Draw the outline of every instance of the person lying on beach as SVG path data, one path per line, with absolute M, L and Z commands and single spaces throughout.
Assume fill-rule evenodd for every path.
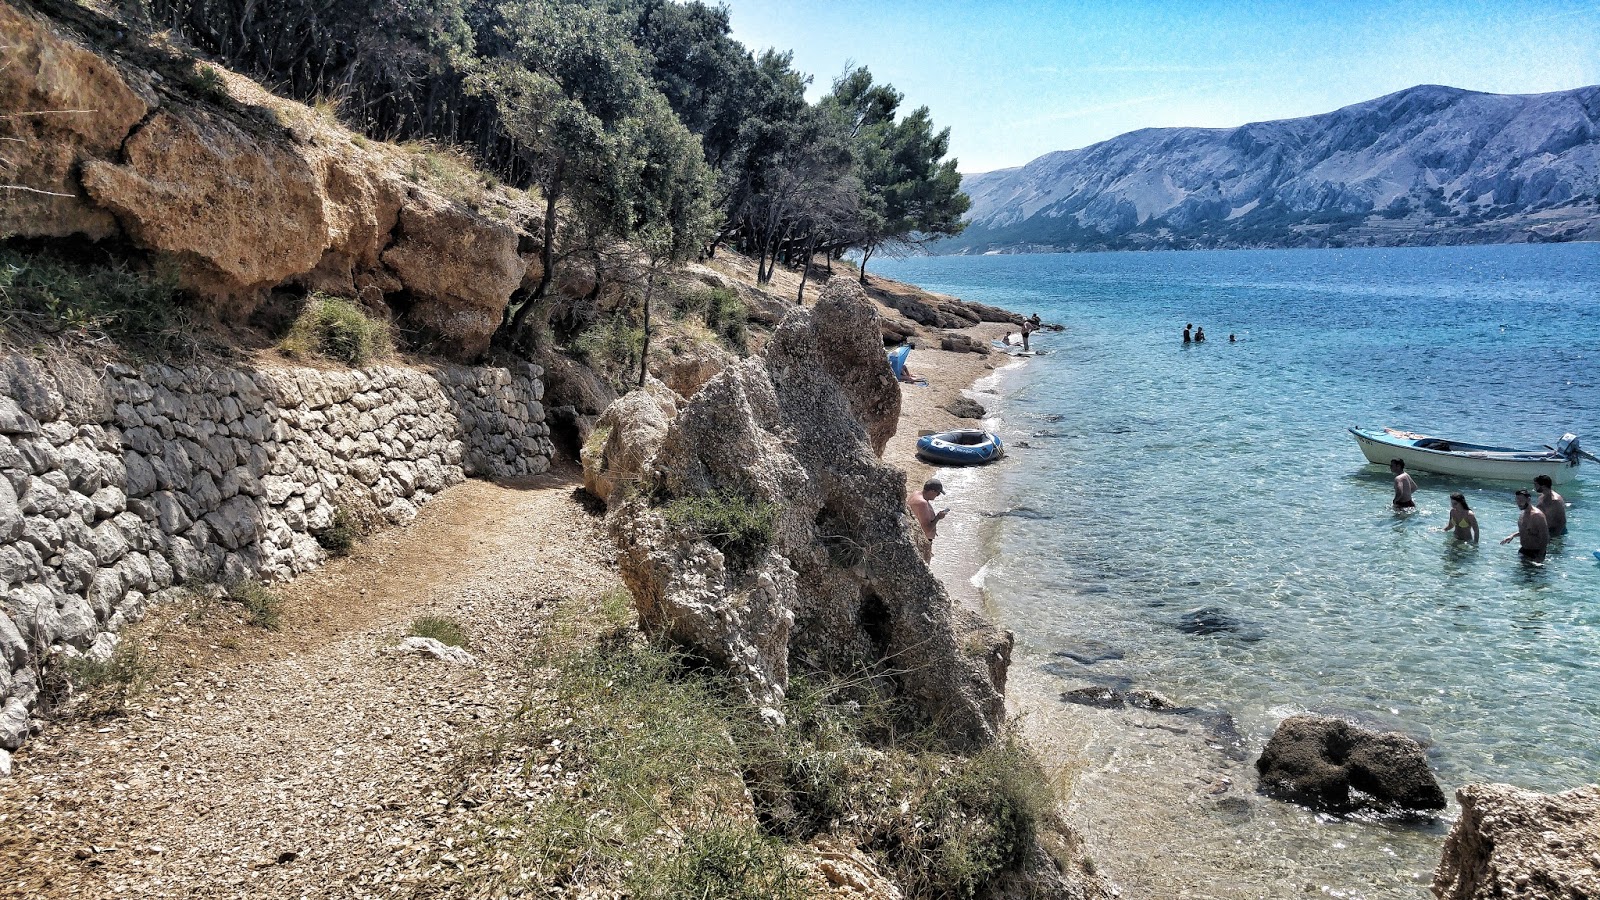
M 1403 460 L 1398 458 L 1392 458 L 1389 463 L 1390 471 L 1395 475 L 1393 507 L 1399 511 L 1416 507 L 1413 497 L 1416 486 L 1414 479 L 1405 470 L 1405 464 Z
M 1457 492 L 1450 495 L 1451 505 L 1448 524 L 1440 530 L 1446 532 L 1454 531 L 1454 537 L 1458 540 L 1474 544 L 1478 543 L 1480 534 L 1477 520 L 1462 493 Z
M 1545 515 L 1531 500 L 1531 493 L 1525 489 L 1519 489 L 1515 495 L 1517 505 L 1521 511 L 1518 522 L 1518 530 L 1500 541 L 1503 545 L 1520 538 L 1519 554 L 1527 561 L 1542 562 L 1545 557 L 1550 538 L 1550 531 Z

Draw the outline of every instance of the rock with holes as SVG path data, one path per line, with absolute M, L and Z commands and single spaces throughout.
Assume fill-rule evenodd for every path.
M 1263 792 L 1322 810 L 1345 812 L 1371 805 L 1415 811 L 1443 810 L 1446 799 L 1427 762 L 1424 748 L 1414 739 L 1396 732 L 1380 733 L 1355 726 L 1342 719 L 1313 715 L 1298 715 L 1282 721 L 1256 764 Z
M 1545 794 L 1500 784 L 1469 784 L 1456 792 L 1462 813 L 1447 838 L 1433 881 L 1434 894 L 1441 900 L 1490 900 L 1494 898 L 1520 898 L 1524 900 L 1568 900 L 1600 897 L 1600 785 L 1593 784 L 1556 794 Z
M 743 360 L 718 374 L 682 405 L 641 474 L 642 490 L 624 498 L 613 492 L 608 524 L 621 552 L 621 567 L 647 629 L 666 635 L 734 672 L 769 718 L 778 716 L 792 664 L 838 673 L 895 670 L 900 689 L 953 746 L 976 747 L 994 738 L 1004 714 L 1003 688 L 1011 637 L 957 608 L 919 555 L 904 506 L 905 475 L 877 460 L 877 451 L 893 432 L 899 409 L 899 392 L 884 358 L 873 307 L 852 281 L 837 278 L 812 309 L 796 309 L 786 317 L 760 357 Z

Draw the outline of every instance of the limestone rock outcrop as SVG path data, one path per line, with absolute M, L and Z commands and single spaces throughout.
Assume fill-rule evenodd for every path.
M 393 318 L 403 311 L 435 352 L 470 361 L 484 352 L 512 294 L 522 285 L 533 258 L 535 204 L 516 192 L 485 189 L 473 206 L 432 189 L 403 151 L 359 139 L 305 107 L 277 98 L 243 76 L 207 68 L 227 102 L 199 97 L 176 77 L 162 79 L 67 37 L 57 26 L 0 3 L 0 108 L 26 114 L 3 122 L 6 180 L 26 190 L 7 190 L 0 208 L 0 237 L 81 237 L 116 240 L 176 265 L 182 285 L 219 312 L 236 318 L 251 313 L 274 287 L 293 286 L 350 296 Z
M 609 526 L 621 553 L 621 567 L 647 628 L 667 635 L 735 673 L 768 716 L 778 716 L 793 660 L 804 660 L 808 668 L 839 673 L 874 671 L 888 675 L 954 746 L 978 746 L 993 738 L 1004 715 L 1003 690 L 1011 637 L 956 607 L 916 550 L 904 505 L 905 475 L 877 460 L 876 451 L 892 435 L 899 409 L 898 389 L 883 354 L 874 309 L 856 284 L 837 278 L 812 309 L 790 311 L 761 354 L 723 370 L 680 407 L 642 473 L 640 490 L 611 496 Z M 749 509 L 774 510 L 770 540 L 736 557 L 667 514 L 675 503 L 719 497 Z M 616 423 L 606 440 L 634 431 L 654 441 L 656 404 L 644 399 L 633 402 L 637 424 Z
M 650 367 L 668 387 L 683 397 L 691 396 L 710 379 L 736 361 L 738 357 L 716 345 L 684 339 L 673 341 L 658 353 L 653 348 Z
M 248 295 L 315 267 L 329 244 L 329 232 L 318 183 L 305 158 L 283 142 L 257 137 L 221 116 L 201 110 L 160 111 L 126 138 L 122 162 L 88 159 L 82 164 L 82 184 L 93 203 L 115 215 L 128 238 L 143 248 L 183 257 L 190 263 L 183 269 L 187 286 L 213 296 Z
M 1518 898 L 1522 900 L 1565 900 L 1600 897 L 1600 785 L 1590 785 L 1553 795 L 1497 784 L 1469 784 L 1456 792 L 1462 813 L 1447 838 L 1433 882 L 1434 894 L 1442 900 L 1489 900 L 1493 898 Z
M 1325 811 L 1346 812 L 1373 804 L 1417 811 L 1444 809 L 1444 795 L 1428 764 L 1423 746 L 1415 740 L 1398 732 L 1380 733 L 1355 726 L 1342 719 L 1315 715 L 1299 715 L 1288 718 L 1279 725 L 1257 763 L 1263 792 Z
M 647 466 L 665 439 L 671 420 L 677 413 L 678 396 L 659 381 L 652 380 L 645 388 L 631 392 L 611 404 L 600 418 L 580 453 L 586 490 L 609 505 L 618 486 L 626 484 L 636 485 L 642 480 Z

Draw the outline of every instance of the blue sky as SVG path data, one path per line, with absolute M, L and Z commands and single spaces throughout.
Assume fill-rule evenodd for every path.
M 1600 2 L 1363 2 L 1146 2 L 1052 3 L 873 0 L 728 0 L 735 36 L 753 49 L 793 49 L 797 68 L 814 76 L 817 95 L 850 63 L 863 64 L 907 95 L 907 108 L 928 105 L 937 124 L 951 126 L 953 152 L 965 173 L 1018 165 L 1052 150 L 1077 148 L 1139 128 L 1174 126 L 1220 127 L 1324 112 L 1425 82 L 1499 93 L 1536 93 L 1600 83 Z

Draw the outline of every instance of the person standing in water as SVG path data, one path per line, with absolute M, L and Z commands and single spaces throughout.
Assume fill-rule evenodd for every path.
M 1551 476 L 1541 474 L 1535 477 L 1534 482 L 1539 498 L 1537 505 L 1540 511 L 1545 515 L 1551 537 L 1566 535 L 1567 529 L 1566 506 L 1563 497 L 1554 491 Z
M 1479 526 L 1475 514 L 1471 510 L 1463 494 L 1459 492 L 1450 494 L 1451 506 L 1448 525 L 1439 530 L 1446 532 L 1454 532 L 1455 539 L 1468 543 L 1477 544 L 1480 536 Z
M 1531 493 L 1525 489 L 1519 489 L 1516 493 L 1516 502 L 1521 512 L 1518 522 L 1518 530 L 1502 540 L 1501 545 L 1507 544 L 1514 539 L 1520 539 L 1519 553 L 1525 560 L 1533 562 L 1542 562 L 1545 558 L 1550 538 L 1550 530 L 1545 515 L 1531 500 Z
M 1389 463 L 1390 472 L 1394 474 L 1394 494 L 1393 505 L 1396 510 L 1403 510 L 1415 508 L 1413 497 L 1416 486 L 1414 479 L 1405 470 L 1405 462 L 1399 458 L 1392 458 Z
M 1183 331 L 1182 342 L 1184 344 L 1188 344 L 1192 343 L 1191 331 L 1193 326 L 1192 323 L 1187 323 Z
M 1205 335 L 1203 326 L 1201 326 L 1196 329 L 1194 336 L 1194 343 L 1205 342 Z
M 916 520 L 928 542 L 927 548 L 924 552 L 924 562 L 931 561 L 932 543 L 937 535 L 937 525 L 948 513 L 949 509 L 935 511 L 932 506 L 932 501 L 943 494 L 942 482 L 936 478 L 930 478 L 925 483 L 922 490 L 911 494 L 907 500 L 907 507 Z

